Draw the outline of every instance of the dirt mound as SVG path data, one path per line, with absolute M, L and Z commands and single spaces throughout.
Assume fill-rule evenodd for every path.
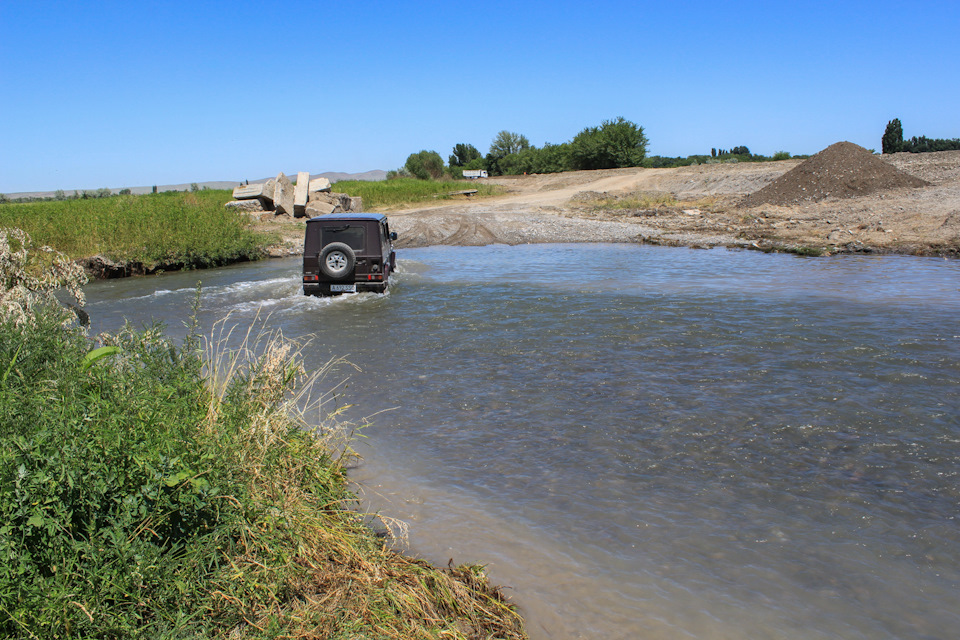
M 849 142 L 838 142 L 828 147 L 792 169 L 771 183 L 744 198 L 738 206 L 747 208 L 766 204 L 786 206 L 824 200 L 829 197 L 842 199 L 862 196 L 887 189 L 928 186 L 928 182 L 899 170 L 857 145 Z

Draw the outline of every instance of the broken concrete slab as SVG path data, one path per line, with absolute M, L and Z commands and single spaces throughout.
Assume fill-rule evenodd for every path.
M 237 200 L 231 201 L 225 204 L 225 208 L 248 212 L 261 212 L 265 210 L 260 199 L 245 199 L 243 200 Z
M 246 200 L 259 198 L 263 196 L 266 185 L 265 183 L 260 183 L 258 184 L 250 184 L 238 186 L 233 189 L 233 196 L 235 200 Z
M 329 192 L 331 189 L 331 184 L 328 178 L 322 177 L 309 180 L 308 191 L 313 192 Z M 298 182 L 299 184 L 299 177 Z
M 298 172 L 294 194 L 293 207 L 293 211 L 294 217 L 303 217 L 305 214 L 305 208 L 308 201 L 308 187 L 310 182 L 309 173 L 305 172 Z
M 325 201 L 315 200 L 308 203 L 305 208 L 305 215 L 311 217 L 333 213 L 338 206 Z
M 324 202 L 336 205 L 339 205 L 339 194 L 337 194 L 326 192 L 309 192 L 308 202 Z
M 341 211 L 345 212 L 356 213 L 362 212 L 363 206 L 361 197 L 350 197 L 349 195 L 340 193 L 342 194 L 336 194 L 339 198 L 339 204 Z
M 294 215 L 294 188 L 292 183 L 281 171 L 275 180 L 275 185 L 273 195 L 273 202 L 275 211 L 280 215 Z
M 263 190 L 262 194 L 259 198 L 265 211 L 272 211 L 275 207 L 273 199 L 276 187 L 276 180 L 272 178 L 263 183 Z

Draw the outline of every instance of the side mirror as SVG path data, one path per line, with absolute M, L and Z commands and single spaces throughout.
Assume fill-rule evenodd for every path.
M 391 232 L 390 235 L 390 239 L 393 240 L 397 240 L 398 237 L 396 232 Z

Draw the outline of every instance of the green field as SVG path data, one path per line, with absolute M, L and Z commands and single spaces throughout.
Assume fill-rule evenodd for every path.
M 448 195 L 460 191 L 476 189 L 478 193 L 470 197 L 484 197 L 503 193 L 503 188 L 497 185 L 479 184 L 473 181 L 462 180 L 454 181 L 444 181 L 422 180 L 414 178 L 399 178 L 385 181 L 339 181 L 332 186 L 334 191 L 346 193 L 351 196 L 363 198 L 364 209 L 371 211 L 380 211 L 420 203 L 448 199 L 456 196 Z
M 139 263 L 151 270 L 155 268 L 200 268 L 259 258 L 275 238 L 256 233 L 245 216 L 224 208 L 224 204 L 231 199 L 231 193 L 225 189 L 191 192 L 167 192 L 158 194 L 117 196 L 102 198 L 0 204 L 0 228 L 21 228 L 31 236 L 35 244 L 51 246 L 73 259 L 102 255 L 116 261 Z

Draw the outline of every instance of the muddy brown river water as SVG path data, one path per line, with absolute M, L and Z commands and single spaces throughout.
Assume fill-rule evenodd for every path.
M 245 328 L 259 314 L 291 338 L 309 340 L 308 367 L 343 355 L 362 369 L 341 368 L 328 381 L 350 377 L 338 393 L 353 419 L 371 419 L 356 445 L 365 462 L 352 472 L 370 507 L 409 524 L 409 551 L 435 562 L 482 562 L 524 611 L 532 638 L 696 638 L 701 639 L 956 638 L 960 616 L 960 262 L 930 258 L 846 256 L 812 259 L 740 251 L 588 244 L 426 248 L 399 251 L 401 271 L 387 296 L 361 294 L 328 301 L 300 296 L 298 258 L 214 270 L 89 284 L 87 291 L 94 330 L 114 330 L 126 317 L 138 325 L 159 319 L 181 335 L 196 282 L 202 280 L 205 327 L 225 316 Z

